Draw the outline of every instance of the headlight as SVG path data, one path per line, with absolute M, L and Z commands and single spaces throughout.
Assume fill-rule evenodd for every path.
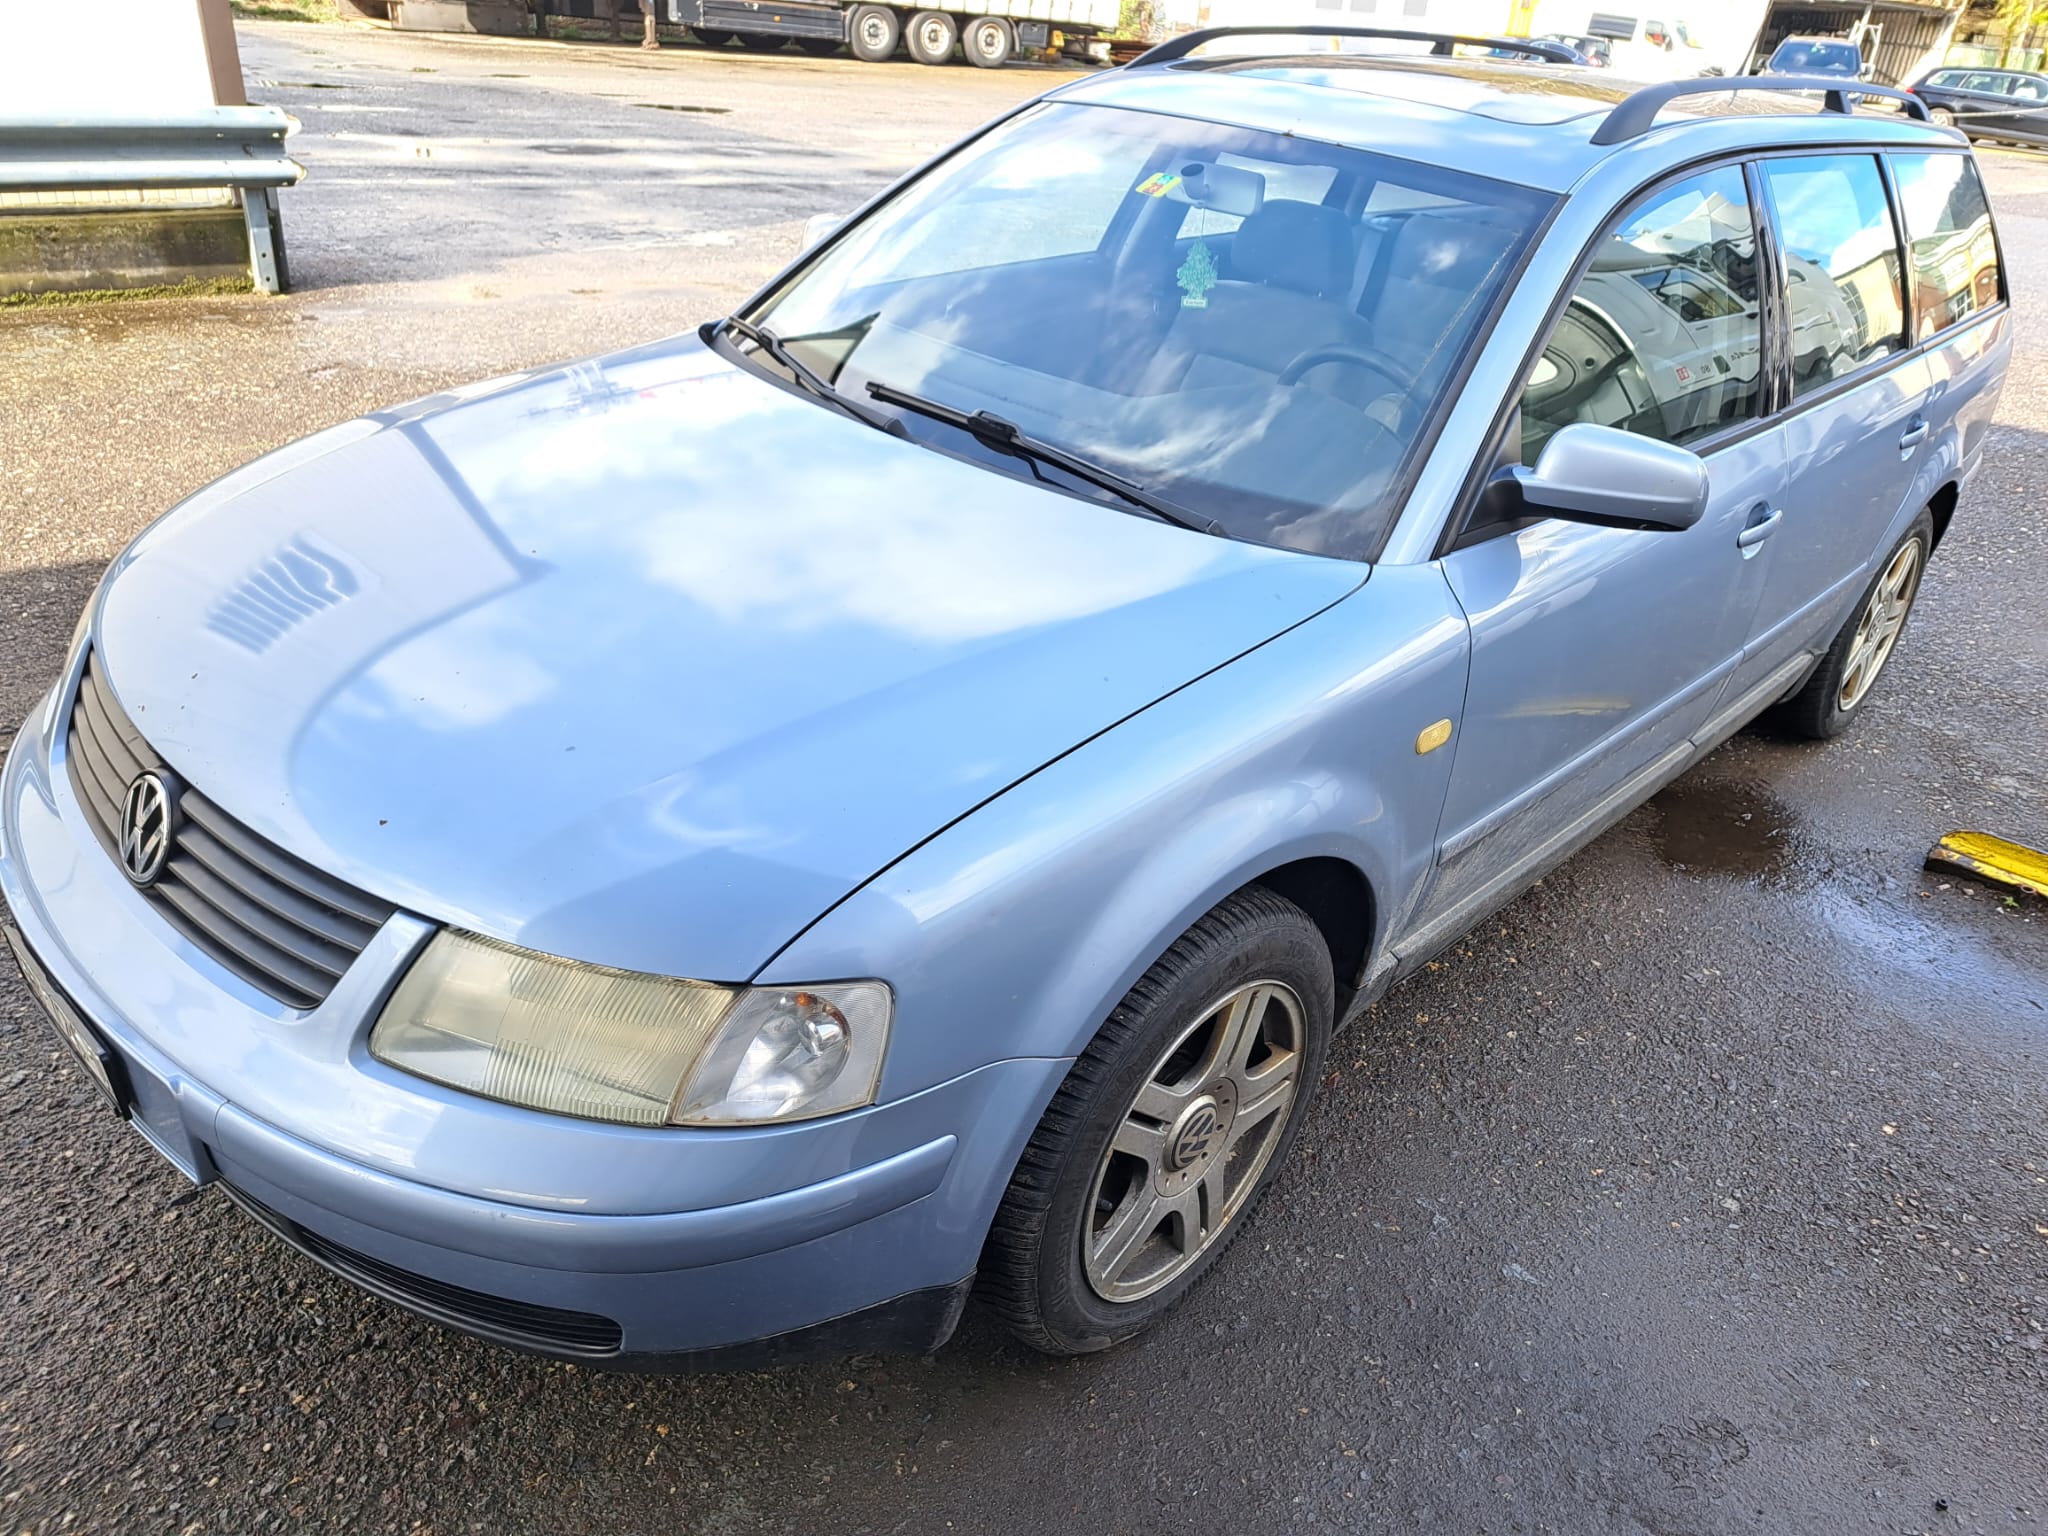
M 743 1125 L 814 1118 L 870 1104 L 875 1093 L 892 1015 L 891 990 L 876 980 L 796 988 L 733 988 L 581 964 L 446 929 L 435 936 L 390 997 L 369 1038 L 371 1054 L 391 1066 L 466 1091 L 540 1110 L 637 1125 Z

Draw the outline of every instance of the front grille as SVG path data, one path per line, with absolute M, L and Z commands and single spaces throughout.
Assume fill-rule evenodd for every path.
M 323 873 L 250 831 L 193 788 L 185 787 L 178 798 L 179 819 L 170 856 L 156 880 L 141 893 L 181 934 L 247 983 L 295 1009 L 309 1009 L 319 1004 L 395 908 Z M 119 862 L 118 826 L 128 787 L 141 772 L 167 767 L 121 710 L 101 676 L 97 655 L 88 659 L 70 721 L 66 755 L 71 784 L 101 844 Z
M 371 1293 L 439 1323 L 506 1345 L 551 1355 L 595 1359 L 618 1354 L 623 1340 L 619 1323 L 600 1315 L 501 1298 L 421 1276 L 334 1242 L 295 1223 L 223 1179 L 224 1191 L 268 1229 L 310 1258 Z

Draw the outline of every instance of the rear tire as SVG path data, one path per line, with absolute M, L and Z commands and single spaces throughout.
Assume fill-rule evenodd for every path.
M 767 53 L 781 51 L 789 39 L 775 35 L 737 33 L 741 46 L 748 51 Z
M 883 5 L 863 5 L 853 11 L 848 24 L 848 46 L 855 57 L 865 62 L 884 62 L 894 55 L 901 39 L 902 23 L 896 12 Z
M 1846 730 L 1870 694 L 1904 633 L 1935 538 L 1931 513 L 1924 509 L 1898 544 L 1894 546 L 1828 650 L 1798 693 L 1771 711 L 1770 721 L 1790 733 L 1816 740 L 1831 739 Z
M 691 28 L 699 43 L 707 47 L 717 49 L 727 47 L 736 40 L 737 34 L 728 31 L 708 30 L 700 28 Z
M 838 40 L 830 38 L 807 38 L 798 38 L 795 43 L 799 50 L 811 56 L 822 57 L 834 55 L 839 51 L 841 44 Z
M 918 63 L 935 66 L 949 63 L 958 42 L 958 25 L 950 15 L 934 11 L 920 11 L 912 17 L 905 31 L 906 44 L 911 55 Z
M 993 1223 L 980 1266 L 980 1292 L 1020 1340 L 1053 1355 L 1073 1355 L 1107 1348 L 1146 1328 L 1193 1288 L 1226 1248 L 1290 1152 L 1320 1074 L 1335 1011 L 1332 966 L 1321 932 L 1299 907 L 1255 885 L 1227 899 L 1176 941 L 1121 1002 L 1070 1070 L 1023 1153 Z
M 1952 128 L 1956 126 L 1956 114 L 1948 107 L 1936 106 L 1930 110 L 1930 121 L 1936 126 L 1947 128 Z
M 1016 51 L 1016 34 L 1010 23 L 1002 17 L 979 17 L 968 24 L 962 38 L 964 51 L 970 63 L 983 68 L 1000 68 L 1008 62 Z

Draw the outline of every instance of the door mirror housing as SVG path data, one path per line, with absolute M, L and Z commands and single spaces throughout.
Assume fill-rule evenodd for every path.
M 1694 526 L 1705 512 L 1709 495 L 1709 476 L 1703 459 L 1684 448 L 1607 426 L 1579 422 L 1560 429 L 1546 444 L 1534 469 L 1513 470 L 1526 510 L 1571 521 L 1621 528 L 1678 531 Z

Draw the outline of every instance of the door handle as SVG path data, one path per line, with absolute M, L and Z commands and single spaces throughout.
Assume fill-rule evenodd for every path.
M 1759 506 L 1751 515 L 1751 520 L 1739 533 L 1736 541 L 1739 548 L 1749 550 L 1755 548 L 1776 531 L 1782 520 L 1783 512 L 1781 508 Z
M 1916 416 L 1898 441 L 1901 453 L 1909 453 L 1928 438 L 1930 427 L 1924 418 Z

